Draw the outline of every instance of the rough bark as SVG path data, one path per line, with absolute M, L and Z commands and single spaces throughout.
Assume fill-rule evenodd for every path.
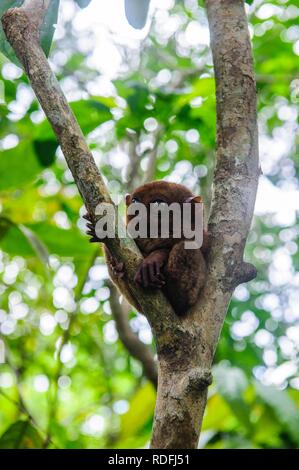
M 22 7 L 8 10 L 2 17 L 3 28 L 7 37 L 20 61 L 35 93 L 54 131 L 86 207 L 93 215 L 97 204 L 104 202 L 113 203 L 102 177 L 96 165 L 77 121 L 69 106 L 56 78 L 51 70 L 48 62 L 38 42 L 39 33 L 35 25 Z M 164 311 L 169 325 L 175 315 L 167 301 L 160 292 L 150 292 L 140 288 L 132 281 L 142 258 L 134 241 L 128 238 L 118 238 L 116 229 L 116 237 L 107 240 L 107 245 L 117 260 L 125 263 L 128 282 L 133 293 L 138 297 L 139 301 L 150 321 L 153 325 L 157 326 L 160 332 L 165 331 L 159 324 L 160 310 Z
M 157 388 L 158 378 L 157 365 L 153 355 L 150 350 L 138 337 L 132 330 L 129 323 L 128 312 L 124 304 L 120 304 L 119 299 L 119 292 L 111 281 L 109 284 L 110 294 L 110 304 L 119 337 L 125 347 L 131 356 L 141 362 L 143 369 L 144 375 L 151 381 L 155 388 Z
M 208 264 L 208 278 L 197 305 L 183 318 L 177 317 L 161 293 L 150 292 L 137 287 L 132 281 L 141 257 L 134 242 L 128 239 L 111 239 L 106 243 L 114 256 L 125 264 L 129 286 L 141 305 L 153 329 L 158 351 L 158 391 L 151 447 L 156 448 L 196 448 L 207 397 L 207 388 L 211 381 L 211 365 L 228 304 L 234 289 L 239 283 L 248 281 L 255 277 L 255 267 L 243 262 L 244 247 L 251 223 L 259 173 L 258 160 L 256 113 L 256 94 L 250 43 L 243 0 L 206 0 L 211 36 L 211 43 L 215 69 L 217 100 L 217 161 L 214 179 L 214 192 L 209 224 L 212 240 Z M 33 88 L 53 128 L 87 209 L 92 212 L 98 203 L 104 201 L 111 202 L 108 192 L 78 125 L 38 43 L 38 26 L 23 8 L 7 10 L 2 19 L 3 27 L 7 37 L 23 66 Z
M 35 26 L 38 31 L 42 25 L 43 19 L 48 8 L 50 3 L 50 0 L 24 0 L 24 1 L 22 6 L 23 12 L 24 10 L 31 19 L 31 21 Z
M 181 339 L 179 350 L 171 350 L 171 345 L 159 355 L 159 374 L 158 395 L 152 445 L 154 447 L 196 447 L 207 397 L 207 387 L 211 379 L 210 372 L 215 350 L 231 296 L 236 286 L 255 277 L 256 271 L 252 265 L 243 262 L 244 247 L 251 223 L 259 175 L 258 152 L 258 137 L 256 113 L 256 90 L 248 27 L 243 0 L 206 0 L 216 81 L 217 105 L 217 158 L 213 184 L 214 188 L 209 226 L 212 240 L 208 263 L 208 274 L 206 283 L 197 305 L 181 323 Z

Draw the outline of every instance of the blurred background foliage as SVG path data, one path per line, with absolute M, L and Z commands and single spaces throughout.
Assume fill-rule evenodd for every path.
M 0 365 L 0 448 L 133 448 L 147 446 L 150 438 L 156 391 L 143 375 L 141 364 L 131 357 L 120 341 L 110 302 L 111 296 L 101 246 L 89 245 L 82 216 L 84 207 L 51 129 L 45 119 L 21 69 L 0 55 L 0 335 L 0 354 L 5 347 L 6 361 Z M 214 383 L 211 388 L 199 447 L 214 448 L 290 448 L 299 446 L 299 376 L 298 372 L 299 308 L 298 198 L 299 6 L 289 0 L 254 0 L 246 3 L 254 53 L 257 82 L 262 175 L 252 230 L 248 241 L 246 258 L 258 267 L 258 279 L 237 288 L 231 303 L 215 358 Z M 204 196 L 207 215 L 210 202 L 215 143 L 215 104 L 213 71 L 206 17 L 202 0 L 153 0 L 145 30 L 135 32 L 126 24 L 123 11 L 123 30 L 115 31 L 109 23 L 93 27 L 92 19 L 104 9 L 123 8 L 122 2 L 76 1 L 87 9 L 81 10 L 70 0 L 62 0 L 50 58 L 51 64 L 69 100 L 112 193 L 122 195 L 143 181 L 161 178 L 182 183 Z M 130 327 L 155 354 L 152 336 L 145 318 L 129 310 Z

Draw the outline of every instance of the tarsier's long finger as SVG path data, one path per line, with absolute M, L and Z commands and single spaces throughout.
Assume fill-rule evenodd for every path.
M 161 273 L 157 275 L 156 278 L 161 282 L 165 284 L 165 278 L 163 274 Z
M 164 275 L 160 272 L 160 273 L 156 275 L 156 278 L 162 281 L 165 281 L 165 279 Z
M 120 262 L 116 262 L 114 266 L 114 269 L 115 271 L 120 273 L 124 271 L 124 263 Z
M 144 287 L 147 288 L 149 285 L 149 279 L 148 266 L 146 265 L 142 267 L 142 282 Z
M 162 281 L 165 281 L 165 278 L 162 272 L 161 271 L 161 267 L 160 263 L 156 262 L 155 263 L 155 267 L 156 277 Z
M 124 263 L 120 262 L 117 262 L 114 258 L 114 264 L 112 265 L 112 269 L 114 276 L 120 279 L 121 279 L 124 277 L 125 273 Z
M 156 276 L 157 278 L 163 280 L 164 282 L 165 278 L 162 272 L 161 271 L 161 264 L 159 262 L 155 262 L 155 266 Z
M 94 237 L 89 240 L 90 242 L 91 243 L 95 243 L 100 241 L 96 238 Z
M 125 273 L 124 271 L 118 271 L 113 268 L 112 270 L 113 274 L 116 278 L 121 279 L 124 277 Z
M 92 223 L 87 223 L 86 226 L 87 227 L 91 229 L 91 230 L 95 230 L 94 224 Z
M 164 286 L 165 284 L 165 280 L 163 275 L 161 273 L 160 275 L 156 275 L 151 281 L 152 286 L 155 287 L 160 288 Z
M 155 265 L 154 263 L 150 263 L 148 268 L 149 272 L 149 279 L 150 283 L 154 283 L 155 279 Z
M 155 282 L 151 283 L 149 287 L 151 287 L 153 289 L 159 289 L 163 288 L 165 284 L 164 282 L 161 282 L 157 280 Z
M 91 236 L 95 236 L 95 231 L 93 230 L 88 230 L 86 233 Z
M 165 282 L 163 278 L 156 277 L 158 276 L 154 274 L 154 264 L 150 264 L 152 265 L 149 265 L 149 287 L 154 288 L 162 288 L 165 284 Z
M 139 268 L 134 278 L 135 282 L 138 282 L 136 283 L 141 284 L 141 269 Z
M 144 267 L 145 266 L 141 265 L 135 277 L 135 282 L 136 282 L 140 285 L 144 287 L 143 271 Z

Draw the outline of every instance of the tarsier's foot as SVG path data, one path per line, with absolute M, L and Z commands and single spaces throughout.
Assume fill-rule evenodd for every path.
M 124 263 L 120 262 L 118 262 L 115 258 L 111 257 L 110 260 L 110 264 L 111 270 L 113 274 L 116 278 L 121 279 L 123 278 L 125 274 L 125 270 Z
M 93 243 L 98 242 L 100 241 L 96 234 L 95 229 L 95 225 L 94 220 L 91 214 L 89 213 L 85 213 L 87 214 L 83 215 L 83 218 L 88 221 L 87 226 L 88 229 L 86 233 L 90 236 L 91 236 L 90 242 Z
M 144 260 L 139 268 L 135 277 L 135 281 L 143 287 L 146 288 L 162 288 L 165 284 L 165 280 L 164 276 L 161 271 L 162 266 L 163 266 L 159 260 L 152 257 L 152 258 Z

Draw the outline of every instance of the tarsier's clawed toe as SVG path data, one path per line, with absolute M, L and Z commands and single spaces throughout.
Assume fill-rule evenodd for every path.
M 113 274 L 116 278 L 120 279 L 124 278 L 125 274 L 125 270 L 124 263 L 116 261 L 114 258 L 112 264 L 111 262 L 111 267 Z
M 87 213 L 82 216 L 85 220 L 86 220 L 92 223 L 92 219 L 93 221 L 91 214 L 89 213 Z
M 165 284 L 165 280 L 163 275 L 160 271 L 160 264 L 154 261 L 149 263 L 144 261 L 139 268 L 135 277 L 135 281 L 140 285 L 145 288 L 154 288 L 158 289 L 163 287 Z
M 86 233 L 91 237 L 90 239 L 90 243 L 94 243 L 99 242 L 99 240 L 96 234 L 95 230 L 95 226 L 91 214 L 87 213 L 83 215 L 83 218 L 89 222 L 85 225 L 88 229 Z

